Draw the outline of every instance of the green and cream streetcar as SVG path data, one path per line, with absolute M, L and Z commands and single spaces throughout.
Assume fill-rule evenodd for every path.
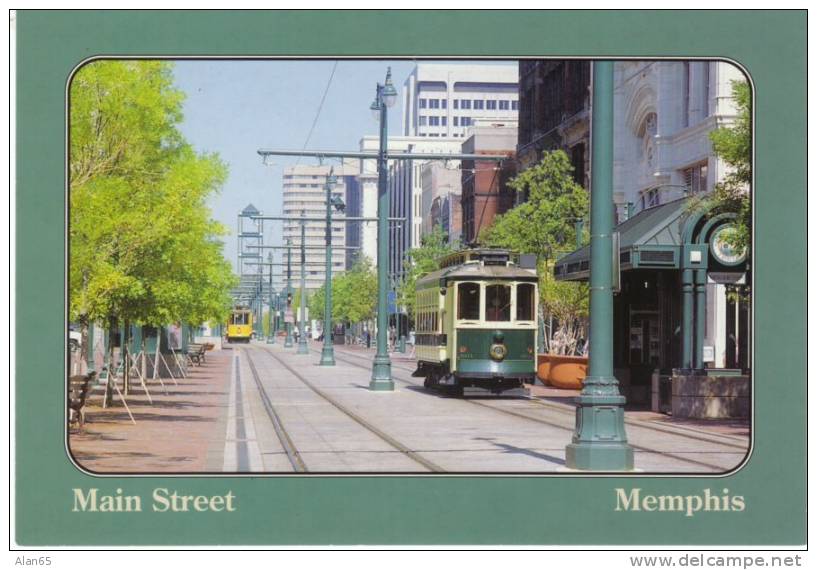
M 442 388 L 454 394 L 489 391 L 495 393 L 521 388 L 524 382 L 533 382 L 536 370 L 537 300 L 537 277 L 532 256 L 521 256 L 521 263 L 508 250 L 492 249 L 472 249 L 451 254 L 442 260 L 441 269 L 418 279 L 415 310 L 417 370 L 412 375 L 425 378 L 425 387 Z

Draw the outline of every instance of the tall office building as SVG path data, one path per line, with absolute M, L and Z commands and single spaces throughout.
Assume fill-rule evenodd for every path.
M 403 136 L 463 138 L 468 128 L 477 120 L 507 121 L 516 119 L 518 114 L 518 67 L 516 62 L 488 63 L 418 63 L 404 83 L 402 103 Z
M 301 261 L 300 249 L 301 239 L 301 224 L 295 219 L 303 215 L 322 220 L 305 222 L 305 245 L 310 247 L 305 250 L 306 264 L 306 288 L 313 291 L 325 284 L 325 237 L 326 193 L 325 186 L 327 177 L 333 167 L 337 181 L 332 194 L 346 201 L 348 181 L 356 185 L 355 176 L 359 173 L 355 165 L 331 166 L 300 165 L 285 168 L 283 178 L 283 215 L 294 220 L 283 222 L 283 233 L 284 243 L 288 238 L 293 245 L 292 252 L 292 274 L 293 286 L 298 287 L 300 283 Z M 332 244 L 337 247 L 332 256 L 333 272 L 343 272 L 347 267 L 347 251 L 341 247 L 347 245 L 347 223 L 339 221 L 346 215 L 333 211 L 333 218 L 338 221 L 332 224 Z M 286 250 L 280 250 L 284 253 L 276 259 L 286 262 Z

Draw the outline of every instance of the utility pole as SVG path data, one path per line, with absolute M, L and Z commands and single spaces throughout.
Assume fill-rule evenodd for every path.
M 298 346 L 296 354 L 301 355 L 308 355 L 309 351 L 306 337 L 305 322 L 306 305 L 305 273 L 306 258 L 305 257 L 305 222 L 301 220 L 301 271 L 300 294 L 300 317 L 299 321 L 300 333 L 298 339 Z M 305 210 L 302 210 L 301 217 L 304 218 L 306 214 Z
M 284 346 L 286 348 L 290 348 L 293 346 L 292 331 L 292 324 L 291 303 L 292 299 L 291 278 L 291 239 L 286 239 L 287 251 L 287 270 L 286 293 L 286 313 L 285 324 L 286 334 Z
M 332 200 L 332 189 L 336 180 L 331 169 L 330 173 L 326 180 L 325 186 L 326 192 L 326 224 L 325 239 L 326 253 L 325 264 L 324 325 L 323 329 L 324 339 L 320 362 L 319 365 L 324 366 L 335 366 L 333 339 L 332 316 L 332 209 L 333 205 Z
M 627 443 L 624 421 L 625 398 L 620 394 L 613 366 L 613 293 L 612 288 L 613 256 L 613 201 L 612 186 L 613 164 L 613 61 L 593 61 L 593 68 L 591 138 L 592 150 L 590 272 L 590 341 L 589 370 L 580 395 L 576 399 L 577 408 L 575 429 L 572 441 L 566 448 L 566 468 L 576 470 L 601 471 L 625 471 L 633 469 L 633 449 Z
M 268 259 L 270 264 L 269 285 L 269 297 L 268 320 L 268 329 L 267 344 L 275 344 L 275 332 L 273 328 L 274 317 L 273 313 L 275 312 L 274 301 L 273 276 L 273 253 L 269 252 Z

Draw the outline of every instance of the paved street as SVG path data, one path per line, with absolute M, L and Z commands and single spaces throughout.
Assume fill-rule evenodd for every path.
M 451 398 L 423 389 L 421 378 L 412 378 L 413 358 L 395 353 L 393 361 L 394 392 L 369 392 L 371 351 L 355 347 L 336 347 L 336 367 L 318 367 L 320 344 L 313 344 L 309 355 L 295 355 L 294 350 L 256 342 L 209 353 L 205 365 L 191 367 L 188 378 L 168 383 L 166 396 L 160 386 L 151 384 L 152 405 L 138 388 L 126 399 L 137 423 L 131 424 L 122 405 L 101 409 L 101 393 L 92 395 L 85 429 L 70 436 L 71 451 L 82 467 L 99 472 L 170 472 L 447 473 L 557 473 L 563 470 L 565 447 L 571 440 L 574 418 L 571 394 L 542 387 L 532 388 L 530 397 Z M 651 412 L 626 412 L 627 435 L 635 450 L 636 469 L 649 473 L 714 473 L 728 471 L 741 463 L 749 444 L 747 422 L 679 422 Z

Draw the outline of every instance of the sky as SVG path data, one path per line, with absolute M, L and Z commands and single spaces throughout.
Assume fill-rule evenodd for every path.
M 317 113 L 335 63 L 333 60 L 267 61 L 217 61 L 187 60 L 174 63 L 175 85 L 185 93 L 184 117 L 180 130 L 198 152 L 217 153 L 229 168 L 228 178 L 220 194 L 211 198 L 209 202 L 214 218 L 228 226 L 233 233 L 225 238 L 225 254 L 235 267 L 237 246 L 235 236 L 238 212 L 251 203 L 266 215 L 281 215 L 283 168 L 296 164 L 297 157 L 274 157 L 267 166 L 257 152 L 259 148 L 302 149 Z M 416 64 L 409 60 L 340 60 L 337 65 L 316 125 L 308 143 L 307 149 L 358 150 L 362 136 L 378 134 L 378 125 L 369 108 L 374 98 L 376 83 L 384 81 L 387 67 L 391 66 L 393 80 L 399 96 L 389 115 L 389 134 L 401 135 L 402 85 Z M 273 222 L 277 227 L 266 229 L 265 244 L 281 244 L 281 222 Z M 314 158 L 300 158 L 301 164 L 318 164 Z

